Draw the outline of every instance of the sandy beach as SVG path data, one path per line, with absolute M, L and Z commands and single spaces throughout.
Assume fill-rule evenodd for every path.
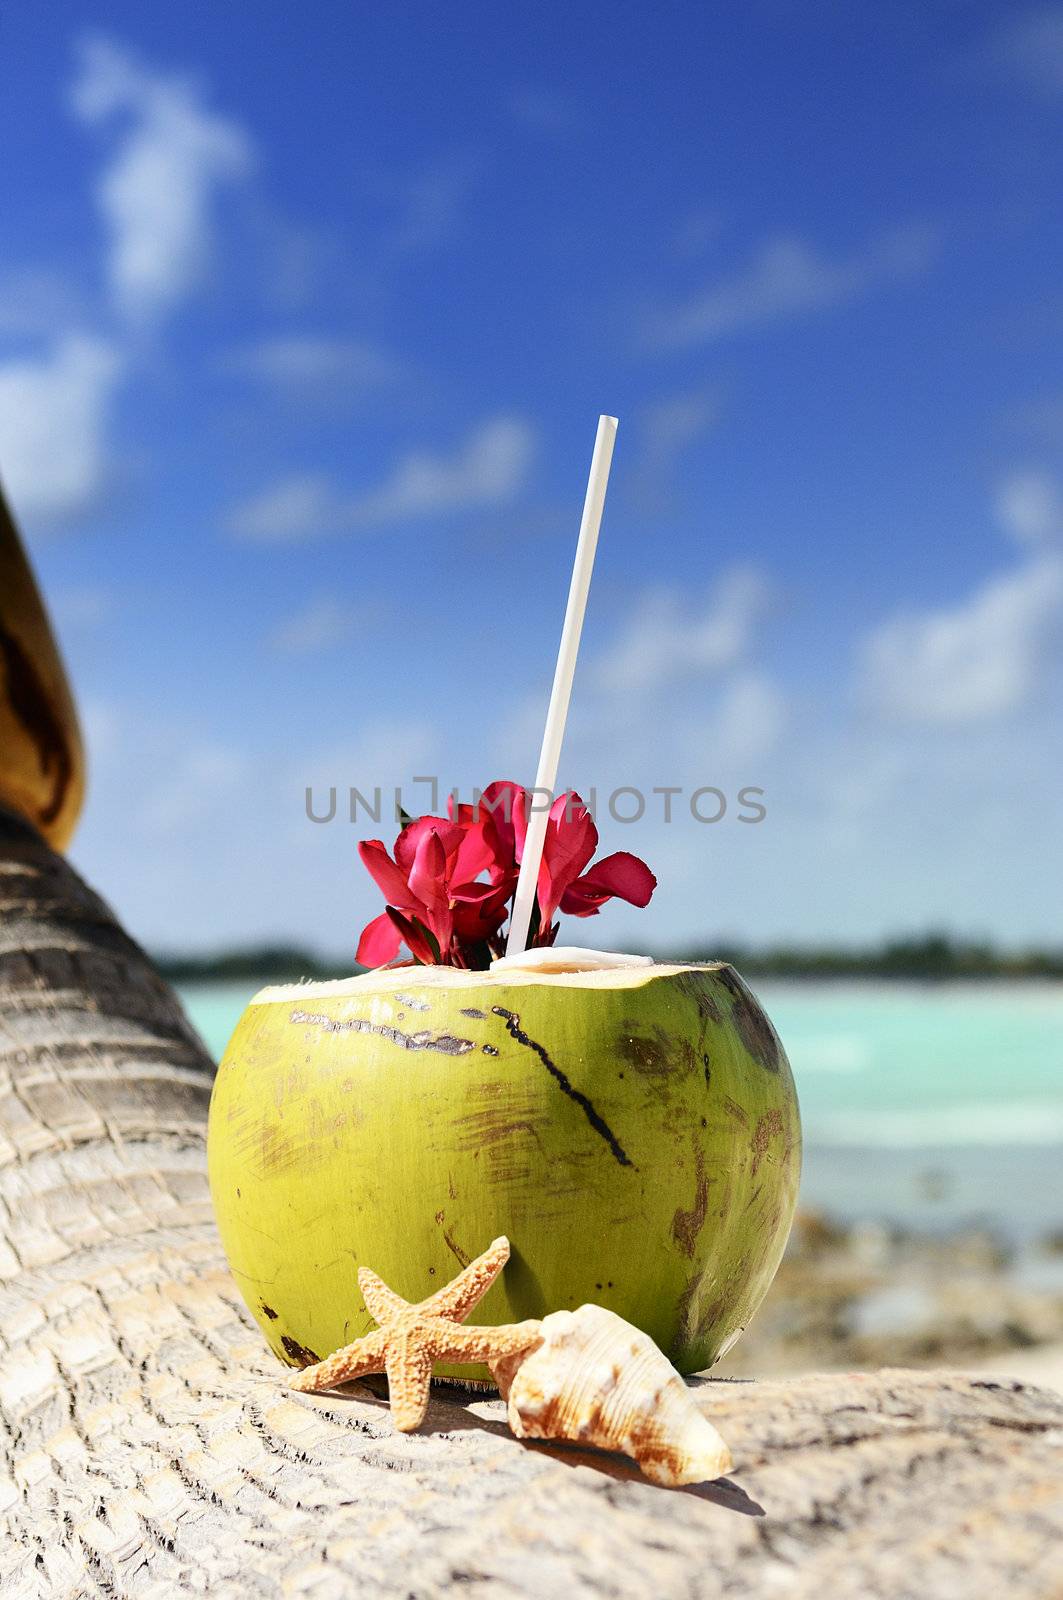
M 748 1330 L 714 1371 L 720 1375 L 771 1376 L 822 1370 L 875 1369 L 880 1367 L 959 1368 L 1063 1389 L 1063 1250 L 1055 1233 L 1020 1244 L 1009 1242 L 986 1227 L 970 1226 L 934 1235 L 877 1223 L 839 1224 L 817 1212 L 800 1214 L 776 1281 Z
M 713 1371 L 721 1376 L 780 1376 L 815 1371 L 902 1366 L 959 1368 L 1063 1388 L 1063 1252 L 1056 1234 L 1016 1246 L 975 1225 L 936 1236 L 884 1224 L 837 1224 L 819 1213 L 801 1213 L 773 1287 L 743 1336 Z

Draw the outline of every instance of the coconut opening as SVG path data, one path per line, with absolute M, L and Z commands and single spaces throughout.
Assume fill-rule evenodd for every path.
M 255 995 L 252 1004 L 301 1002 L 313 998 L 356 996 L 369 992 L 402 993 L 426 988 L 481 988 L 494 985 L 544 984 L 576 988 L 635 988 L 652 979 L 719 963 L 655 963 L 651 957 L 570 947 L 533 949 L 512 957 L 498 958 L 489 970 L 473 971 L 447 966 L 409 965 L 376 969 L 350 978 L 268 986 Z
M 572 973 L 653 966 L 652 957 L 574 947 L 561 946 L 530 949 L 495 959 L 490 967 L 492 972 L 503 971 L 507 973 L 520 972 Z

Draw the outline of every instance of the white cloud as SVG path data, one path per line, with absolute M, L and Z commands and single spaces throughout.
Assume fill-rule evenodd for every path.
M 249 377 L 286 394 L 296 389 L 300 399 L 315 394 L 376 389 L 394 383 L 402 372 L 399 363 L 386 353 L 357 340 L 293 335 L 267 339 L 232 354 L 224 363 L 227 369 Z
M 330 532 L 365 530 L 422 517 L 501 504 L 513 499 L 525 483 L 535 448 L 535 435 L 527 423 L 515 418 L 496 418 L 474 429 L 460 448 L 450 457 L 417 450 L 404 455 L 377 489 L 353 497 L 338 490 L 326 476 L 317 474 L 297 475 L 280 481 L 235 510 L 229 518 L 230 530 L 240 537 L 267 542 L 299 540 Z
M 716 397 L 702 390 L 672 395 L 647 406 L 643 414 L 644 468 L 655 474 L 668 474 L 685 449 L 708 432 L 718 420 L 720 407 Z
M 185 79 L 158 74 L 113 42 L 95 37 L 84 44 L 71 99 L 76 115 L 88 125 L 104 125 L 125 118 L 113 158 L 101 176 L 96 195 L 110 230 L 108 273 L 113 299 L 123 313 L 137 320 L 152 319 L 171 310 L 205 275 L 211 256 L 212 211 L 218 188 L 249 171 L 252 155 L 249 139 L 238 125 L 207 110 L 196 86 Z
M 755 628 L 767 610 L 771 595 L 765 577 L 752 567 L 734 567 L 723 574 L 713 590 L 700 605 L 690 606 L 681 590 L 659 587 L 646 591 L 615 645 L 595 663 L 598 685 L 609 690 L 646 692 L 701 675 L 713 674 L 734 665 L 747 653 Z
M 424 804 L 425 786 L 410 788 L 410 775 L 440 771 L 440 722 L 404 720 L 401 710 L 375 703 L 375 720 L 361 724 L 356 710 L 343 720 L 343 742 L 326 742 L 337 719 L 297 712 L 287 720 L 283 709 L 263 733 L 242 726 L 244 738 L 226 732 L 217 705 L 205 706 L 203 718 L 174 717 L 162 704 L 145 701 L 101 702 L 90 695 L 83 706 L 92 775 L 86 816 L 76 840 L 75 861 L 92 880 L 106 885 L 109 900 L 138 936 L 160 949 L 202 949 L 236 941 L 292 937 L 353 955 L 357 930 L 380 910 L 380 896 L 358 860 L 353 841 L 378 833 L 391 840 L 399 829 L 388 810 L 395 785 L 402 785 L 404 800 Z M 347 788 L 357 785 L 368 798 L 379 785 L 385 814 L 379 824 L 360 813 L 357 828 L 350 825 Z M 335 824 L 316 827 L 305 815 L 305 786 L 313 784 L 318 808 L 327 807 L 329 785 L 338 787 Z
M 938 237 L 927 228 L 909 225 L 873 240 L 864 250 L 843 258 L 826 257 L 799 237 L 784 235 L 768 240 L 745 267 L 657 317 L 650 328 L 651 343 L 666 346 L 683 346 L 719 339 L 750 328 L 855 299 L 882 283 L 911 276 L 929 267 L 938 249 Z
M 997 65 L 1035 92 L 1047 98 L 1063 95 L 1063 8 L 1057 5 L 1047 5 L 1013 14 L 990 42 L 990 55 Z
M 534 452 L 535 437 L 527 423 L 513 418 L 499 418 L 486 423 L 472 431 L 463 447 L 450 458 L 421 451 L 411 452 L 399 461 L 390 477 L 375 491 L 354 505 L 363 521 L 394 521 L 413 516 L 500 503 L 513 497 L 524 485 Z
M 1009 533 L 1021 543 L 1036 547 L 1057 540 L 1063 533 L 1063 502 L 1057 485 L 1050 475 L 1040 471 L 1031 470 L 1013 474 L 1003 482 L 997 494 L 996 507 L 999 518 Z
M 88 125 L 123 120 L 114 154 L 101 176 L 97 194 L 110 228 L 107 275 L 112 297 L 122 313 L 141 321 L 169 310 L 203 276 L 210 254 L 210 213 L 216 185 L 245 171 L 251 156 L 245 136 L 234 125 L 205 111 L 194 87 L 184 81 L 155 74 L 113 43 L 97 39 L 84 45 L 71 99 L 77 116 Z M 24 272 L 9 281 L 0 315 L 0 330 L 51 337 L 47 351 L 0 362 L 0 468 L 18 513 L 43 523 L 66 521 L 87 513 L 106 491 L 110 472 L 110 425 L 115 392 L 128 371 L 128 357 L 116 340 L 78 330 L 85 319 L 79 300 L 62 278 L 43 272 Z
M 139 814 L 146 833 L 159 836 L 183 835 L 190 825 L 198 823 L 227 805 L 247 775 L 249 768 L 247 756 L 228 745 L 205 743 L 179 751 L 168 766 L 161 781 L 154 788 L 149 784 L 143 793 Z
M 365 723 L 343 742 L 300 753 L 292 763 L 288 781 L 302 802 L 301 788 L 308 784 L 335 786 L 342 791 L 354 784 L 367 795 L 377 786 L 394 806 L 394 786 L 403 787 L 403 803 L 408 807 L 427 808 L 431 797 L 428 785 L 412 785 L 413 774 L 430 774 L 437 769 L 442 755 L 439 725 L 398 715 Z
M 629 484 L 642 516 L 652 520 L 673 514 L 676 504 L 683 501 L 681 460 L 717 426 L 722 407 L 717 395 L 704 388 L 677 392 L 660 398 L 646 405 L 637 419 L 638 444 Z
M 1024 704 L 1035 687 L 1045 648 L 1063 616 L 1063 563 L 1054 554 L 1034 558 L 1015 571 L 987 582 L 967 600 L 953 607 L 898 615 L 878 628 L 865 643 L 862 668 L 864 694 L 885 714 L 905 722 L 946 725 L 971 723 L 1012 712 Z
M 85 320 L 85 303 L 75 284 L 60 272 L 42 268 L 22 268 L 6 273 L 0 283 L 0 334 L 18 337 L 52 337 L 57 327 L 74 325 Z
M 16 513 L 45 521 L 60 521 L 88 511 L 105 491 L 108 470 L 106 442 L 113 394 L 123 366 L 116 351 L 103 340 L 72 334 L 59 340 L 49 355 L 0 363 L 0 467 Z
M 364 620 L 364 609 L 349 603 L 345 604 L 331 597 L 324 596 L 312 602 L 302 609 L 294 612 L 276 627 L 270 637 L 271 646 L 279 653 L 287 655 L 306 655 L 318 653 L 344 641 L 350 636 L 357 622 Z
M 437 159 L 408 184 L 401 196 L 399 217 L 391 241 L 392 248 L 399 253 L 417 252 L 434 248 L 450 238 L 458 228 L 480 175 L 480 163 L 468 156 L 454 155 Z M 391 194 L 401 190 L 400 186 L 390 185 Z
M 761 759 L 774 748 L 783 726 L 785 706 L 783 696 L 773 682 L 760 671 L 743 671 L 726 686 L 714 715 L 704 733 L 702 742 L 712 761 L 729 765 Z
M 300 474 L 282 479 L 234 510 L 229 517 L 229 529 L 239 537 L 269 543 L 303 540 L 335 531 L 342 519 L 342 505 L 328 477 L 322 474 Z

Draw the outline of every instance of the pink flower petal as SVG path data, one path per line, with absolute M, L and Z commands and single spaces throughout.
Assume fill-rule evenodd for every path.
M 361 933 L 356 954 L 356 963 L 371 968 L 385 965 L 397 957 L 401 944 L 401 938 L 398 930 L 385 912 L 368 923 Z
M 561 901 L 561 910 L 567 914 L 583 916 L 592 915 L 608 898 L 617 897 L 639 907 L 647 905 L 657 885 L 655 876 L 641 859 L 627 852 L 617 852 L 594 864 L 586 873 L 571 884 Z
M 409 888 L 406 874 L 389 856 L 381 840 L 359 842 L 358 849 L 360 858 L 389 903 L 406 910 L 415 910 L 417 903 Z
M 527 829 L 527 817 L 530 798 L 526 790 L 518 787 L 511 796 L 514 854 L 518 866 L 522 859 Z
M 515 833 L 515 811 L 519 795 L 521 807 L 521 842 L 523 842 L 523 788 L 509 780 L 495 780 L 483 790 L 478 806 L 488 840 L 493 840 L 495 855 L 501 869 L 507 869 L 519 861 Z
M 447 907 L 440 909 L 426 909 L 422 915 L 422 919 L 429 929 L 439 946 L 442 962 L 446 964 L 450 963 L 454 926 L 454 915 L 448 901 Z
M 408 874 L 414 863 L 417 850 L 427 833 L 435 832 L 440 839 L 448 856 L 453 855 L 460 846 L 463 835 L 462 828 L 442 817 L 425 816 L 411 822 L 400 832 L 395 844 L 395 858 L 400 868 Z
M 598 833 L 592 817 L 577 794 L 571 792 L 559 797 L 551 808 L 538 884 L 538 896 L 542 921 L 548 924 L 566 891 L 591 859 L 598 843 Z
M 409 889 L 419 903 L 430 910 L 441 910 L 446 908 L 449 902 L 447 887 L 448 861 L 444 842 L 434 828 L 422 833 L 409 874 Z
M 473 905 L 482 904 L 489 900 L 505 900 L 507 892 L 506 886 L 480 882 L 472 882 L 449 889 L 451 903 Z
M 425 964 L 438 964 L 436 953 L 422 932 L 411 919 L 404 916 L 392 907 L 388 907 L 385 914 L 390 920 L 415 959 Z M 446 958 L 446 951 L 441 949 L 444 962 Z
M 470 815 L 459 847 L 454 856 L 450 877 L 461 882 L 472 881 L 483 872 L 488 872 L 497 865 L 494 839 L 488 835 L 487 820 L 473 821 Z
M 453 892 L 454 928 L 459 941 L 480 942 L 495 933 L 505 919 L 508 911 L 508 902 L 512 891 L 509 885 L 472 884 L 464 886 L 462 890 Z

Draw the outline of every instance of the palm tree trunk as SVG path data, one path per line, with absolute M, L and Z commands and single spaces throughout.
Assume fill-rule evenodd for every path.
M 1063 1398 L 949 1375 L 899 1373 L 705 1386 L 706 1403 L 736 1453 L 736 1480 L 683 1494 L 656 1490 L 615 1459 L 518 1444 L 507 1432 L 499 1402 L 434 1398 L 425 1433 L 400 1437 L 375 1397 L 296 1397 L 243 1309 L 216 1242 L 205 1176 L 203 1142 L 212 1066 L 166 985 L 102 903 L 26 822 L 0 811 L 0 1592 L 7 1597 L 212 1595 L 435 1596 L 452 1586 L 489 1596 L 818 1596 L 1033 1597 L 1055 1593 L 1050 1567 L 1063 1526 L 1058 1454 Z

